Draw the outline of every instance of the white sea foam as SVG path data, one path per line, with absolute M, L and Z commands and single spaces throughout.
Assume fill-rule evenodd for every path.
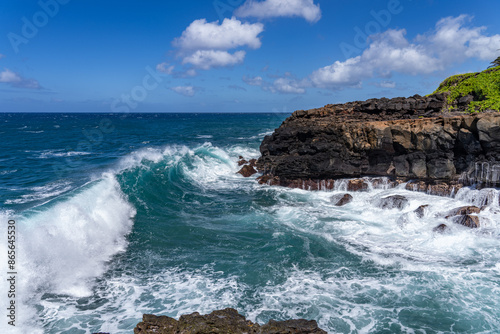
M 135 210 L 123 195 L 115 178 L 110 174 L 106 174 L 98 181 L 87 185 L 77 191 L 71 196 L 54 203 L 49 203 L 44 207 L 39 207 L 36 211 L 26 212 L 21 216 L 15 217 L 18 231 L 18 252 L 17 263 L 19 275 L 18 282 L 18 328 L 23 328 L 23 334 L 27 328 L 38 325 L 32 322 L 38 318 L 35 313 L 44 311 L 35 310 L 34 305 L 40 304 L 40 299 L 43 294 L 67 295 L 73 297 L 90 296 L 94 279 L 102 275 L 106 269 L 106 262 L 119 252 L 124 251 L 127 245 L 126 235 L 131 231 Z M 0 325 L 5 326 L 4 320 Z M 7 299 L 3 298 L 2 303 Z
M 5 204 L 22 204 L 31 202 L 38 201 L 50 198 L 60 195 L 72 189 L 72 185 L 71 182 L 55 182 L 42 186 L 34 187 L 27 189 L 31 193 L 21 195 L 21 197 L 16 199 L 10 199 L 5 201 Z
M 88 155 L 92 154 L 89 152 L 77 151 L 73 151 L 53 150 L 46 150 L 41 153 L 38 157 L 38 158 L 43 159 L 53 158 L 66 157 L 79 156 Z
M 41 317 L 47 324 L 57 324 L 58 319 L 65 318 L 67 323 L 63 324 L 63 328 L 72 327 L 75 331 L 80 330 L 88 332 L 130 333 L 142 317 L 143 313 L 168 315 L 175 318 L 196 311 L 202 314 L 209 313 L 214 310 L 229 307 L 235 307 L 238 300 L 242 298 L 245 286 L 238 282 L 235 277 L 223 278 L 221 274 L 207 266 L 201 270 L 189 272 L 174 268 L 166 269 L 156 274 L 151 274 L 144 276 L 139 275 L 135 277 L 127 276 L 107 280 L 93 300 L 104 298 L 108 301 L 104 306 L 99 308 L 98 315 L 94 309 L 85 309 L 73 300 L 44 300 Z M 94 327 L 88 327 L 90 322 L 95 323 Z M 53 327 L 53 332 L 58 331 Z
M 0 175 L 5 175 L 12 174 L 18 171 L 16 170 L 18 169 L 13 169 L 15 170 L 8 170 L 0 171 Z

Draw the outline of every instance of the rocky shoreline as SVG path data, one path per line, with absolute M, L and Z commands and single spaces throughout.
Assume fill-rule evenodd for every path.
M 380 177 L 387 178 L 389 186 L 395 186 L 407 182 L 406 189 L 424 191 L 432 194 L 450 196 L 462 187 L 474 184 L 479 187 L 496 187 L 500 185 L 500 112 L 488 109 L 471 112 L 471 108 L 488 98 L 476 89 L 464 95 L 451 91 L 437 93 L 424 97 L 417 95 L 406 98 L 401 97 L 390 99 L 385 98 L 328 105 L 322 108 L 296 111 L 277 128 L 272 135 L 265 137 L 260 147 L 261 156 L 255 164 L 255 169 L 263 175 L 258 178 L 260 183 L 313 190 L 330 189 L 341 179 L 357 179 L 371 177 L 375 185 Z M 452 77 L 444 81 L 439 88 L 470 86 L 465 80 L 471 80 L 476 75 L 496 75 L 500 68 L 475 74 Z
M 234 309 L 228 308 L 222 310 L 218 310 L 206 315 L 201 315 L 197 312 L 187 315 L 183 315 L 177 320 L 167 316 L 158 316 L 146 314 L 143 315 L 143 321 L 138 324 L 134 330 L 134 334 L 197 334 L 208 333 L 231 334 L 327 334 L 327 332 L 319 328 L 315 320 L 311 320 L 299 319 L 295 320 L 279 321 L 270 320 L 267 324 L 261 326 L 248 320 Z

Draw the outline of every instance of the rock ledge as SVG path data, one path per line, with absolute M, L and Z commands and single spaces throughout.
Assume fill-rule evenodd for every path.
M 279 321 L 270 320 L 267 324 L 261 326 L 248 320 L 234 309 L 230 308 L 222 310 L 218 310 L 206 315 L 201 315 L 197 312 L 187 315 L 183 315 L 177 320 L 167 316 L 158 316 L 146 314 L 143 315 L 143 321 L 138 324 L 134 330 L 134 334 L 221 334 L 323 334 L 327 334 L 327 332 L 319 328 L 315 320 L 311 320 L 299 319 L 295 320 Z

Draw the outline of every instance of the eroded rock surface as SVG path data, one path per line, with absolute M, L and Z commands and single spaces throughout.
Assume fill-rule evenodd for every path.
M 248 320 L 234 309 L 228 308 L 223 310 L 218 310 L 206 315 L 201 315 L 197 312 L 187 315 L 182 315 L 178 320 L 165 316 L 143 315 L 143 321 L 138 324 L 134 330 L 134 334 L 239 334 L 325 334 L 328 333 L 318 327 L 316 321 L 301 319 L 282 321 L 277 321 L 271 320 L 266 324 L 261 326 Z
M 417 180 L 408 185 L 409 190 L 427 191 L 430 185 L 433 193 L 447 195 L 469 182 L 486 182 L 495 186 L 500 173 L 500 113 L 495 111 L 471 114 L 459 109 L 452 112 L 447 111 L 446 94 L 436 94 L 427 97 L 415 96 L 408 98 L 374 99 L 327 106 L 317 109 L 296 111 L 270 136 L 265 137 L 260 148 L 262 155 L 257 162 L 257 169 L 275 184 L 288 186 L 304 180 L 335 180 L 341 178 L 359 178 L 365 176 L 383 176 L 404 181 Z

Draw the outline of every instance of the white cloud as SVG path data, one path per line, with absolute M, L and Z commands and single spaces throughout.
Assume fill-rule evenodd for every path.
M 171 87 L 170 89 L 175 92 L 181 95 L 188 96 L 186 97 L 191 97 L 195 95 L 195 88 L 192 86 L 177 86 L 175 87 Z
M 249 77 L 243 76 L 242 80 L 249 85 L 256 86 L 262 86 L 263 82 L 263 78 L 259 76 L 253 77 Z
M 263 24 L 259 23 L 251 24 L 242 22 L 233 17 L 230 19 L 224 19 L 222 23 L 217 22 L 208 22 L 204 19 L 197 20 L 191 23 L 187 29 L 182 33 L 181 37 L 175 39 L 173 43 L 178 49 L 178 56 L 182 57 L 182 64 L 190 64 L 197 68 L 207 70 L 211 68 L 231 66 L 242 63 L 247 52 L 240 50 L 230 53 L 229 50 L 244 47 L 248 47 L 254 49 L 260 48 L 261 42 L 259 35 L 264 29 Z
M 197 50 L 197 51 L 183 59 L 183 64 L 191 64 L 198 68 L 202 69 L 207 70 L 214 67 L 219 67 L 232 66 L 243 62 L 246 52 L 244 51 L 238 51 L 233 54 L 226 51 L 214 50 Z
M 6 83 L 13 87 L 19 88 L 34 89 L 41 89 L 40 85 L 39 85 L 38 81 L 37 81 L 33 79 L 27 79 L 22 77 L 18 74 L 8 69 L 4 69 L 4 71 L 0 72 L 0 83 Z
M 273 86 L 275 90 L 281 93 L 290 94 L 301 94 L 305 93 L 305 88 L 301 87 L 303 84 L 296 81 L 296 80 L 289 78 L 279 78 L 274 81 L 274 82 Z
M 414 75 L 427 74 L 442 70 L 456 63 L 462 62 L 469 58 L 477 58 L 483 60 L 494 59 L 500 46 L 500 35 L 489 36 L 483 35 L 484 27 L 465 27 L 464 25 L 471 17 L 462 15 L 455 18 L 449 17 L 441 20 L 437 23 L 434 31 L 426 35 L 419 35 L 412 44 L 405 38 L 406 30 L 388 30 L 380 34 L 370 36 L 370 45 L 361 55 L 342 62 L 338 61 L 331 65 L 318 69 L 311 74 L 310 79 L 314 86 L 325 88 L 339 88 L 347 86 L 359 86 L 363 79 L 374 77 L 389 77 L 394 73 L 398 73 Z
M 306 92 L 304 88 L 311 85 L 305 80 L 298 81 L 300 80 L 295 79 L 291 73 L 286 73 L 284 77 L 278 78 L 272 83 L 264 80 L 261 76 L 249 77 L 243 76 L 242 80 L 247 84 L 253 86 L 259 86 L 262 90 L 267 91 L 274 93 L 295 94 L 302 94 Z
M 13 72 L 8 69 L 6 69 L 2 72 L 0 72 L 0 82 L 5 83 L 17 83 L 22 81 L 21 77 L 17 74 Z
M 261 42 L 258 36 L 264 29 L 263 24 L 259 23 L 251 24 L 242 22 L 233 17 L 230 19 L 226 18 L 219 26 L 219 21 L 207 23 L 206 19 L 202 19 L 196 20 L 182 33 L 181 37 L 175 39 L 173 45 L 184 51 L 189 50 L 227 50 L 243 46 L 247 46 L 254 49 L 260 48 Z
M 317 22 L 321 17 L 321 11 L 319 5 L 314 4 L 313 0 L 266 0 L 258 2 L 254 0 L 247 0 L 244 4 L 235 11 L 235 14 L 240 17 L 254 17 L 261 18 L 284 17 L 302 17 L 312 23 Z
M 165 62 L 161 63 L 156 66 L 156 70 L 159 72 L 164 73 L 169 75 L 172 74 L 173 71 L 175 67 L 173 65 L 169 66 L 169 64 Z

